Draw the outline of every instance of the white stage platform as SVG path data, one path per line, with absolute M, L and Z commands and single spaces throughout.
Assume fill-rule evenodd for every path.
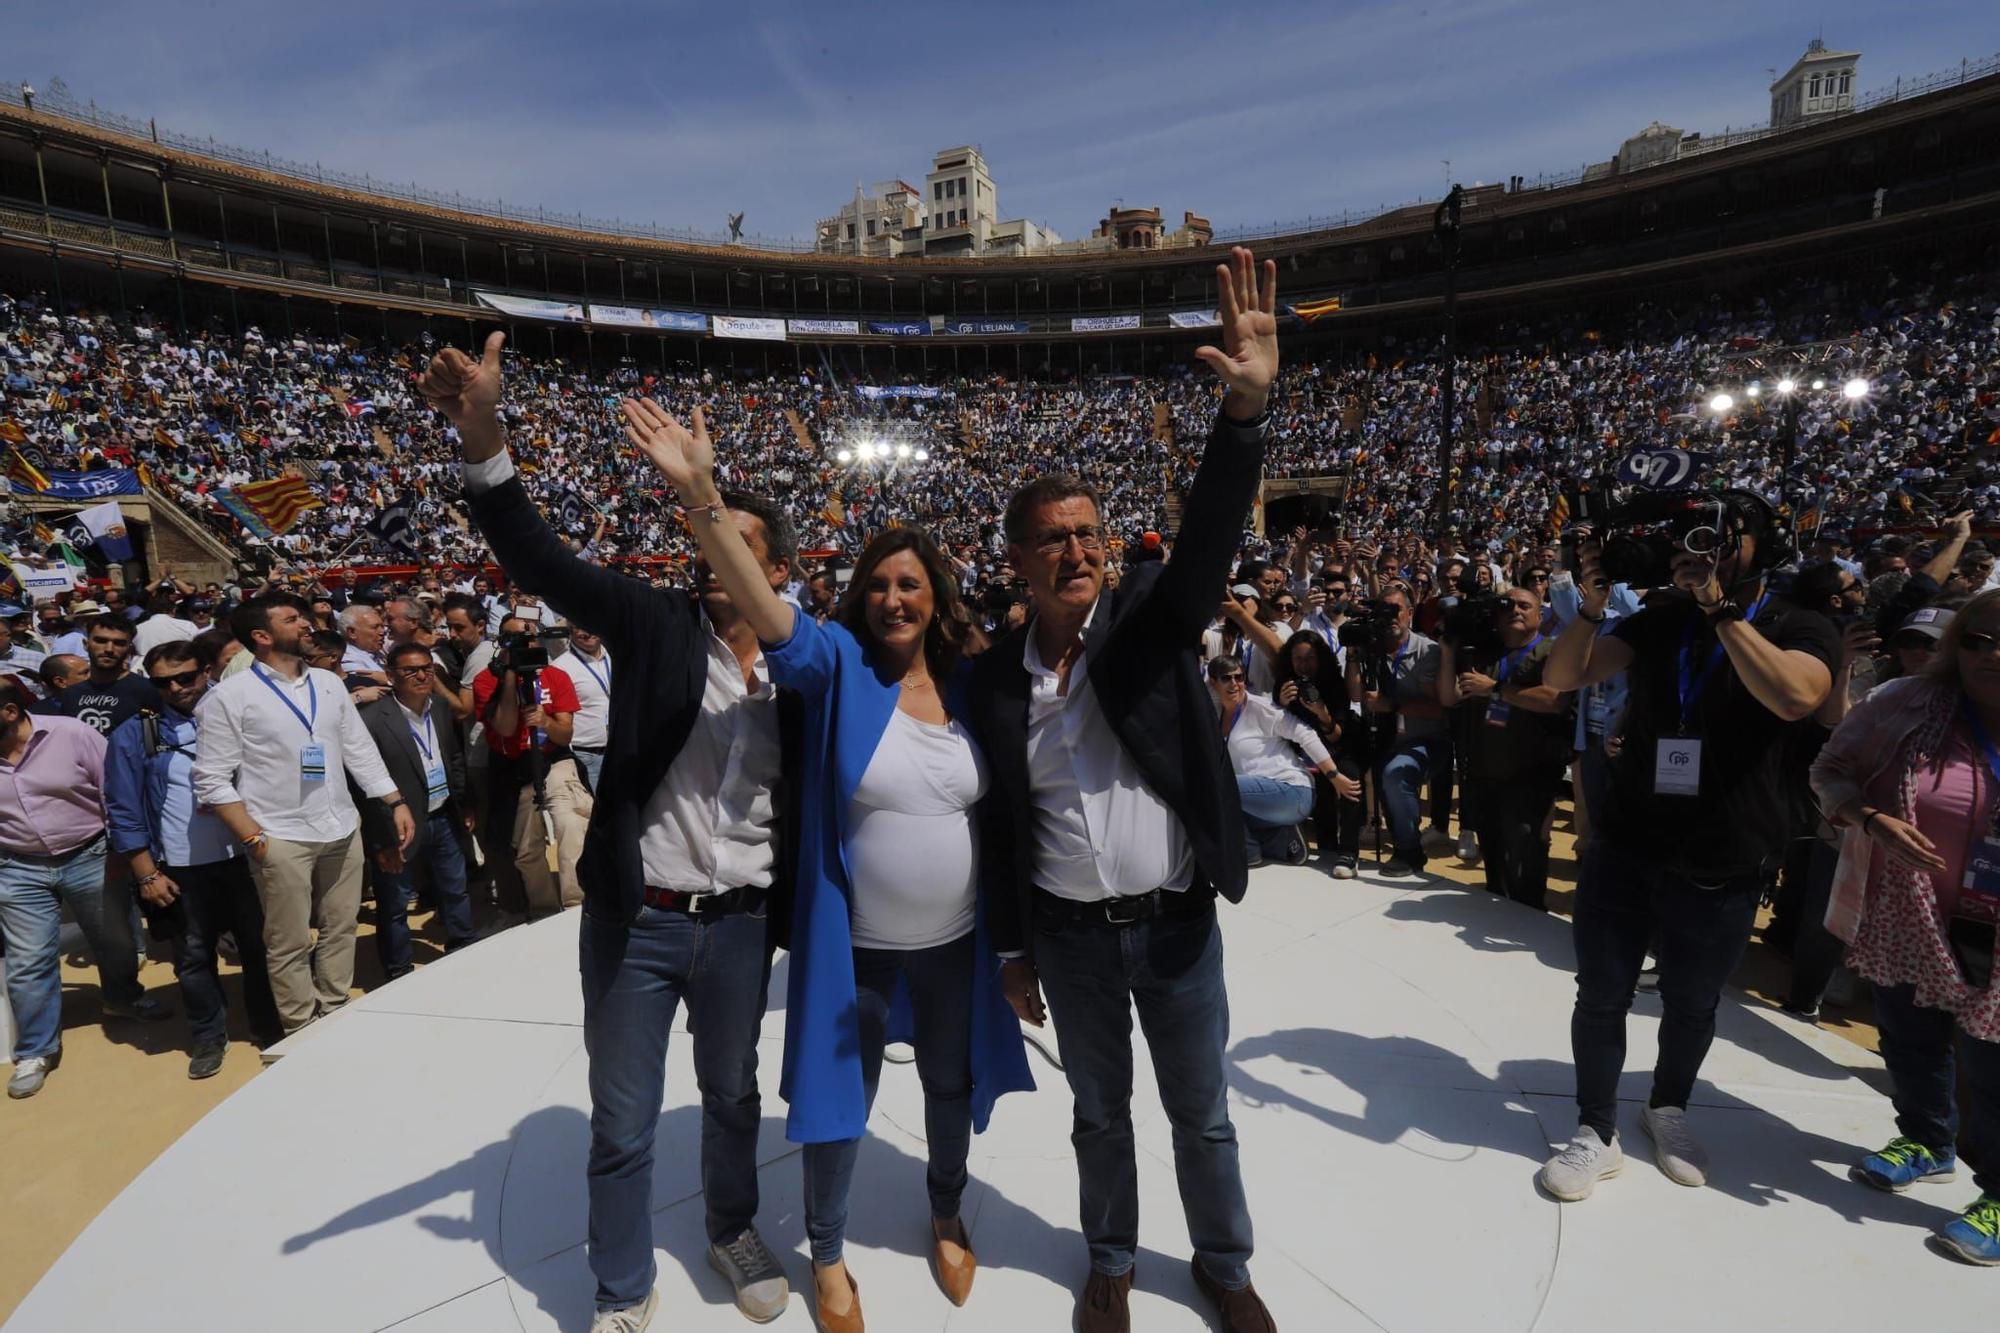
M 1572 988 L 1568 926 L 1464 888 L 1333 881 L 1309 870 L 1258 870 L 1246 906 L 1223 911 L 1232 1002 L 1234 1110 L 1258 1239 L 1254 1278 L 1285 1331 L 1990 1328 L 2000 1277 L 1931 1254 L 1923 1237 L 1974 1195 L 1968 1179 L 1896 1198 L 1848 1182 L 1847 1165 L 1893 1133 L 1880 1063 L 1848 1042 L 1729 999 L 1691 1118 L 1714 1155 L 1712 1186 L 1689 1191 L 1659 1175 L 1637 1122 L 1653 1052 L 1657 999 L 1641 995 L 1633 1017 L 1624 1113 L 1628 1168 L 1584 1204 L 1561 1206 L 1537 1193 L 1534 1171 L 1573 1125 L 1567 1031 Z M 22 1333 L 90 1329 L 479 1333 L 586 1329 L 593 1287 L 584 1256 L 587 1107 L 574 915 L 502 934 L 379 991 L 301 1037 L 287 1057 L 218 1107 L 128 1187 L 51 1270 L 7 1326 Z M 965 1212 L 982 1266 L 968 1307 L 954 1311 L 928 1277 L 920 1093 L 911 1067 L 890 1065 L 859 1173 L 849 1250 L 871 1330 L 1067 1330 L 1085 1269 L 1063 1076 L 1035 1058 L 1040 1092 L 1003 1099 L 991 1132 L 976 1140 Z M 655 1329 L 740 1331 L 747 1327 L 704 1262 L 696 1161 L 698 1118 L 686 1042 L 675 1042 L 660 1122 L 654 1229 L 663 1299 Z M 1190 1278 L 1167 1127 L 1142 1059 L 1137 1096 L 1144 1223 L 1132 1322 L 1143 1333 L 1213 1327 Z M 791 1274 L 795 1297 L 776 1329 L 812 1328 L 797 1153 L 785 1141 L 775 1092 L 783 1017 L 782 959 L 764 1039 L 763 1231 Z

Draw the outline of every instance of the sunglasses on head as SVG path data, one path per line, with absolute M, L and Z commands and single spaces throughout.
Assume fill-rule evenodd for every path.
M 202 672 L 197 668 L 170 675 L 150 675 L 149 678 L 156 687 L 163 688 L 169 686 L 185 688 L 190 687 L 202 678 Z

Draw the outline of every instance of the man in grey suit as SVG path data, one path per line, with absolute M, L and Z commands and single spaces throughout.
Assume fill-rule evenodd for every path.
M 428 648 L 413 642 L 394 646 L 385 659 L 393 693 L 361 708 L 360 714 L 402 796 L 416 816 L 416 839 L 407 851 L 400 850 L 389 819 L 375 819 L 371 801 L 363 825 L 364 846 L 371 859 L 378 917 L 376 941 L 384 973 L 392 980 L 412 970 L 408 909 L 416 866 L 423 866 L 445 930 L 447 953 L 473 942 L 472 912 L 460 833 L 471 828 L 464 754 L 450 710 L 433 705 L 432 679 L 436 668 Z

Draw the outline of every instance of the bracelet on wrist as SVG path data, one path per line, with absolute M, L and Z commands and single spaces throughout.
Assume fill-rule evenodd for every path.
M 137 887 L 143 889 L 162 878 L 162 872 L 157 870 L 139 877 L 136 881 Z
M 1866 837 L 1869 833 L 1869 827 L 1871 822 L 1883 812 L 1872 808 L 1864 816 L 1860 824 L 1860 830 Z
M 268 842 L 268 835 L 261 830 L 239 840 L 244 847 L 254 848 Z
M 695 506 L 684 506 L 684 511 L 688 516 L 690 523 L 698 515 L 706 514 L 712 522 L 721 522 L 726 512 L 723 501 L 719 498 L 711 502 Z

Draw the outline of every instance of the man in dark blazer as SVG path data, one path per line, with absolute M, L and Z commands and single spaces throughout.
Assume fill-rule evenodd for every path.
M 798 793 L 781 775 L 797 771 L 803 716 L 797 695 L 772 687 L 754 634 L 698 562 L 694 589 L 658 588 L 584 560 L 550 529 L 514 473 L 498 413 L 503 335 L 495 332 L 477 361 L 450 347 L 433 359 L 419 387 L 456 427 L 464 448 L 466 494 L 474 521 L 513 584 L 602 638 L 621 668 L 610 684 L 607 749 L 579 864 L 585 1045 L 590 1057 L 589 1261 L 597 1280 L 595 1330 L 639 1333 L 656 1311 L 651 1180 L 668 1036 L 680 1003 L 686 1002 L 704 1121 L 700 1142 L 710 1265 L 732 1284 L 738 1309 L 758 1323 L 779 1317 L 790 1297 L 783 1271 L 757 1232 L 758 1036 L 765 1008 L 773 947 L 787 941 Z M 797 558 L 783 510 L 752 497 L 729 496 L 727 508 L 776 589 L 788 583 Z
M 1218 271 L 1224 347 L 1197 350 L 1228 388 L 1189 495 L 1171 560 L 1140 565 L 1113 591 L 1104 590 L 1105 537 L 1094 492 L 1076 477 L 1043 476 L 1014 495 L 1004 519 L 1011 563 L 1030 583 L 1035 617 L 976 661 L 973 709 L 994 779 L 982 808 L 980 848 L 991 939 L 1003 957 L 1006 992 L 1023 1020 L 1037 1027 L 1053 1011 L 1074 1101 L 1073 1137 L 1091 1271 L 1078 1306 L 1079 1333 L 1127 1333 L 1139 1210 L 1133 1128 L 1131 1008 L 1137 1006 L 1170 1122 L 1197 1286 L 1218 1306 L 1225 1333 L 1266 1333 L 1276 1326 L 1250 1283 L 1251 1225 L 1226 1098 L 1224 1062 L 1228 1014 L 1214 896 L 1240 901 L 1248 878 L 1241 807 L 1199 661 L 1199 645 L 1238 544 L 1262 471 L 1267 395 L 1277 369 L 1274 267 L 1239 247 Z
M 432 679 L 436 671 L 429 648 L 407 642 L 391 650 L 386 662 L 393 692 L 358 710 L 403 798 L 416 819 L 416 839 L 407 851 L 400 850 L 388 809 L 375 801 L 356 801 L 363 818 L 363 845 L 372 862 L 377 914 L 377 952 L 385 974 L 391 981 L 413 969 L 407 912 L 416 868 L 422 865 L 446 935 L 447 953 L 474 942 L 473 917 L 460 832 L 472 824 L 463 751 L 448 704 L 433 705 Z

